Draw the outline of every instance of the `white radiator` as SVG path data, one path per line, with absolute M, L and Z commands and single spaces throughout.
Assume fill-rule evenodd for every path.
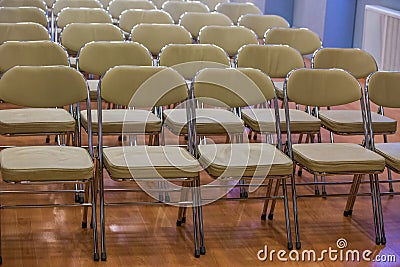
M 400 71 L 400 11 L 395 10 L 375 5 L 366 5 L 365 10 L 364 23 L 362 48 L 372 54 L 377 61 L 379 69 L 382 70 Z

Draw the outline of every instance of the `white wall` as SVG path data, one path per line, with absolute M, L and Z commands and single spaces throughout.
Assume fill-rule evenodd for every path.
M 294 3 L 293 27 L 306 27 L 317 33 L 322 40 L 323 40 L 325 21 L 326 8 L 326 4 L 327 0 L 295 0 Z

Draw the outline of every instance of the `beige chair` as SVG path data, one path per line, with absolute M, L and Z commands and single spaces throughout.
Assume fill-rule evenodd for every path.
M 279 44 L 288 45 L 298 50 L 303 56 L 306 55 L 312 54 L 318 49 L 322 47 L 322 43 L 318 35 L 312 31 L 306 28 L 272 28 L 265 32 L 264 39 L 264 44 Z
M 129 9 L 131 10 L 126 10 L 122 12 L 119 21 L 119 27 L 124 31 L 125 35 L 129 35 L 133 27 L 137 25 L 142 23 L 147 24 L 175 24 L 171 17 L 167 12 L 160 10 L 141 10 Z
M 50 40 L 50 36 L 47 30 L 41 24 L 34 23 L 28 22 L 30 23 L 0 23 L 0 44 L 1 44 L 7 41 L 25 41 L 46 40 Z
M 155 5 L 150 1 L 144 0 L 137 0 L 133 1 L 129 0 L 114 0 L 109 3 L 107 10 L 111 15 L 114 21 L 114 23 L 118 23 L 119 19 L 120 16 L 123 11 L 131 9 L 140 9 L 149 10 L 156 9 Z
M 9 23 L 30 22 L 37 23 L 47 28 L 48 26 L 48 22 L 46 14 L 42 9 L 35 7 L 0 7 L 0 23 Z
M 107 190 L 104 185 L 103 166 L 113 180 L 121 182 L 136 182 L 141 188 L 132 188 L 129 192 L 145 192 L 156 200 L 150 199 L 149 204 L 170 204 L 191 206 L 193 210 L 193 225 L 195 253 L 196 258 L 205 253 L 201 206 L 201 200 L 198 194 L 199 176 L 200 166 L 196 159 L 183 147 L 175 146 L 131 146 L 126 143 L 118 147 L 103 147 L 102 130 L 103 121 L 100 115 L 98 119 L 99 131 L 99 154 L 100 200 L 101 260 L 106 260 L 106 229 L 104 209 L 108 205 L 124 204 L 128 205 L 137 204 L 143 204 L 143 202 L 133 202 L 132 199 L 124 203 L 105 203 L 104 195 Z M 118 66 L 109 70 L 101 79 L 98 103 L 102 100 L 124 106 L 140 108 L 144 107 L 163 106 L 183 101 L 187 98 L 187 87 L 184 79 L 173 69 L 164 67 Z M 168 189 L 158 187 L 153 183 L 161 183 L 176 181 L 170 184 L 170 198 L 160 200 L 157 196 L 159 192 L 169 192 Z M 185 187 L 192 190 L 191 200 L 181 201 L 181 190 L 186 191 Z M 140 127 L 132 128 L 128 127 L 123 130 L 123 134 L 128 136 L 132 133 L 136 133 Z M 98 107 L 98 112 L 102 111 L 101 103 Z M 123 194 L 122 187 L 118 193 Z M 182 184 L 184 188 L 176 186 Z M 142 128 L 143 134 L 146 129 Z
M 215 7 L 215 11 L 222 13 L 226 15 L 232 20 L 235 25 L 237 24 L 239 19 L 242 15 L 249 14 L 263 14 L 261 10 L 255 5 L 254 4 L 249 2 L 243 3 L 234 3 L 229 2 L 225 3 L 221 3 L 219 4 Z
M 194 40 L 197 41 L 198 36 L 201 29 L 205 26 L 213 25 L 224 26 L 233 26 L 233 24 L 229 17 L 223 14 L 215 12 L 209 13 L 186 12 L 181 17 L 178 24 L 182 26 L 190 32 Z
M 259 39 L 262 40 L 266 31 L 274 27 L 289 28 L 290 26 L 287 20 L 280 16 L 276 15 L 269 15 L 251 14 L 247 14 L 241 16 L 238 21 L 238 25 L 246 27 L 254 31 Z
M 134 26 L 131 32 L 131 40 L 143 44 L 151 53 L 156 58 L 158 54 L 165 45 L 172 44 L 188 44 L 192 43 L 192 38 L 190 34 L 186 29 L 181 26 L 173 24 L 141 24 Z
M 162 9 L 162 5 L 166 2 L 170 0 L 153 0 L 152 2 L 156 5 L 157 9 Z M 174 0 L 177 1 L 185 1 L 183 0 Z
M 200 0 L 200 2 L 201 2 L 208 6 L 208 7 L 211 12 L 214 11 L 215 11 L 216 6 L 220 3 L 226 3 L 230 1 L 228 0 Z
M 95 179 L 94 174 L 93 153 L 91 139 L 91 132 L 89 131 L 88 143 L 90 148 L 88 152 L 85 148 L 70 146 L 42 145 L 7 148 L 1 151 L 1 160 L 0 158 L 2 180 L 15 186 L 28 183 L 32 185 L 31 190 L 25 187 L 21 190 L 16 198 L 21 197 L 21 193 L 40 194 L 46 194 L 49 202 L 45 203 L 34 203 L 27 197 L 23 197 L 28 201 L 23 204 L 2 204 L 4 208 L 33 208 L 73 206 L 84 207 L 82 227 L 87 228 L 87 207 L 92 207 L 93 249 L 94 260 L 98 260 L 96 206 L 94 190 Z M 87 100 L 88 98 L 86 82 L 81 74 L 72 68 L 65 66 L 16 66 L 6 72 L 0 80 L 0 98 L 5 102 L 28 108 L 22 109 L 15 109 L 1 110 L 0 115 L 1 119 L 11 125 L 10 129 L 6 129 L 2 123 L 2 134 L 6 134 L 9 130 L 22 129 L 25 134 L 69 133 L 73 133 L 78 125 L 72 115 L 61 107 Z M 54 194 L 70 192 L 72 190 L 65 190 L 64 184 L 75 184 L 77 183 L 84 184 L 92 191 L 91 198 L 87 189 L 84 204 L 70 203 L 53 203 Z M 43 185 L 49 185 L 53 186 L 44 188 Z M 52 188 L 46 192 L 45 188 Z M 90 108 L 90 102 L 86 103 Z
M 272 81 L 263 73 L 259 70 L 251 69 L 238 69 L 228 68 L 224 69 L 212 68 L 207 68 L 200 71 L 194 79 L 189 94 L 190 98 L 187 105 L 189 126 L 189 150 L 196 156 L 203 167 L 212 178 L 216 179 L 208 189 L 206 184 L 202 188 L 209 196 L 213 186 L 226 187 L 221 195 L 217 195 L 211 200 L 226 199 L 222 197 L 229 192 L 231 196 L 226 196 L 227 199 L 240 199 L 234 197 L 231 189 L 244 180 L 249 181 L 254 192 L 260 186 L 270 186 L 273 180 L 282 182 L 283 191 L 284 209 L 286 221 L 287 246 L 289 250 L 293 248 L 291 233 L 288 200 L 286 185 L 287 179 L 293 179 L 293 163 L 281 150 L 281 141 L 277 148 L 271 144 L 261 143 L 197 144 L 197 120 L 202 119 L 201 115 L 197 113 L 195 101 L 204 101 L 211 105 L 223 107 L 244 107 L 258 104 L 271 100 L 277 104 Z M 275 129 L 280 141 L 280 129 L 278 123 Z M 275 114 L 279 117 L 277 109 Z M 230 181 L 227 186 L 226 180 Z M 269 184 L 265 184 L 268 179 Z
M 121 31 L 117 26 L 111 24 L 101 23 L 72 23 L 65 26 L 63 30 L 60 37 L 60 42 L 67 50 L 70 56 L 71 65 L 74 66 L 76 65 L 76 59 L 75 57 L 79 50 L 86 44 L 92 41 L 123 41 L 124 39 L 123 33 Z
M 289 155 L 295 162 L 295 163 L 315 176 L 348 175 L 362 176 L 366 174 L 370 175 L 371 196 L 375 229 L 375 238 L 376 244 L 386 244 L 384 232 L 382 212 L 380 201 L 380 194 L 377 194 L 375 188 L 378 182 L 378 173 L 382 173 L 385 167 L 385 161 L 383 157 L 364 147 L 357 144 L 347 143 L 326 143 L 292 144 L 292 139 L 290 127 L 289 99 L 302 105 L 318 107 L 343 105 L 359 101 L 361 109 L 364 109 L 364 98 L 360 84 L 353 76 L 344 70 L 336 69 L 308 69 L 304 68 L 292 71 L 285 80 L 284 91 L 284 97 L 287 132 L 288 148 Z M 365 139 L 369 138 L 366 125 L 367 121 L 363 112 L 364 133 Z M 294 192 L 293 198 L 296 200 L 295 187 L 300 184 L 297 183 L 292 185 Z M 301 242 L 298 235 L 295 242 Z M 294 225 L 298 224 L 296 216 Z M 353 179 L 353 186 L 357 183 Z
M 0 7 L 36 7 L 46 12 L 47 11 L 47 7 L 44 1 L 42 0 L 1 0 L 0 3 Z
M 230 57 L 234 57 L 237 53 L 240 48 L 244 45 L 251 44 L 258 44 L 257 37 L 254 32 L 244 27 L 238 26 L 204 26 L 200 31 L 199 35 L 198 40 L 200 44 L 214 44 L 220 47 L 226 51 Z
M 169 13 L 174 21 L 175 24 L 178 24 L 180 18 L 184 13 L 189 12 L 205 13 L 209 13 L 209 11 L 208 7 L 204 4 L 198 1 L 166 1 L 162 6 L 162 10 L 163 10 Z

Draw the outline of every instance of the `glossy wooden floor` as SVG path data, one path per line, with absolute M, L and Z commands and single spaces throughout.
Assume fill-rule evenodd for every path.
M 2 234 L 3 266 L 152 266 L 281 266 L 283 262 L 277 261 L 276 254 L 273 263 L 269 260 L 262 262 L 257 259 L 257 252 L 267 246 L 271 250 L 286 250 L 286 238 L 282 200 L 278 203 L 273 221 L 264 222 L 260 220 L 263 201 L 220 201 L 203 207 L 207 254 L 197 259 L 193 255 L 193 237 L 191 212 L 188 211 L 186 226 L 176 227 L 177 208 L 164 206 L 107 207 L 106 212 L 107 262 L 93 262 L 92 257 L 92 241 L 90 229 L 81 229 L 81 209 L 72 208 L 22 209 L 2 210 Z M 314 249 L 317 253 L 330 248 L 337 249 L 336 243 L 339 238 L 346 238 L 348 250 L 371 250 L 374 255 L 395 255 L 397 263 L 381 263 L 330 261 L 327 255 L 323 262 L 289 262 L 285 264 L 308 266 L 400 266 L 400 196 L 383 196 L 382 200 L 387 240 L 387 246 L 375 246 L 371 202 L 370 197 L 361 197 L 357 199 L 352 217 L 343 217 L 346 198 L 300 198 L 298 204 L 302 247 L 302 251 Z M 19 196 L 1 195 L 2 203 L 20 203 L 24 201 L 32 203 L 48 200 L 56 202 L 67 199 L 74 200 L 72 195 L 56 196 L 52 195 L 23 197 Z M 2 144 L 9 143 L 27 144 L 20 138 L 7 139 L 1 137 Z M 361 142 L 361 137 L 336 137 L 336 141 Z M 346 187 L 333 186 L 328 188 L 330 193 L 349 191 Z M 313 188 L 308 186 L 298 188 L 298 194 L 313 193 Z M 400 112 L 388 110 L 385 114 L 400 120 Z M 304 172 L 302 177 L 296 177 L 297 181 L 310 181 L 312 176 Z M 400 134 L 389 137 L 390 141 L 400 141 Z M 210 181 L 204 172 L 201 177 L 204 184 Z M 44 138 L 32 138 L 28 141 L 44 142 Z M 360 191 L 368 192 L 368 184 L 363 184 Z M 108 140 L 108 144 L 119 144 L 114 138 Z M 110 198 L 117 200 L 124 198 L 115 194 Z M 112 187 L 115 183 L 108 179 L 106 185 Z M 2 188 L 13 188 L 2 182 Z M 400 192 L 400 184 L 395 186 L 395 191 Z M 382 191 L 387 189 L 387 184 L 382 184 Z M 327 132 L 322 136 L 327 142 Z M 381 175 L 381 180 L 385 179 L 386 175 Z M 346 177 L 338 177 L 337 180 L 342 180 Z M 393 178 L 400 178 L 398 174 Z

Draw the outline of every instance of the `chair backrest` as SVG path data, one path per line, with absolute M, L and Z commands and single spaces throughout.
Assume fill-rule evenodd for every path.
M 348 72 L 341 69 L 315 69 L 304 68 L 293 70 L 287 77 L 284 84 L 284 88 L 287 92 L 288 99 L 302 105 L 319 107 L 334 106 L 342 105 L 354 102 L 361 99 L 362 95 L 361 85 L 355 77 Z
M 130 33 L 133 27 L 141 23 L 150 24 L 174 24 L 174 22 L 170 15 L 165 11 L 153 9 L 154 10 L 147 10 L 132 9 L 123 11 L 120 17 L 119 22 L 119 26 L 124 32 Z
M 54 13 L 57 17 L 61 10 L 67 7 L 71 7 L 78 8 L 82 7 L 89 8 L 102 8 L 102 4 L 98 1 L 96 0 L 56 0 L 53 5 L 53 15 Z
M 369 74 L 378 70 L 376 62 L 372 55 L 365 51 L 360 49 L 354 48 L 323 48 L 317 51 L 316 51 L 312 58 L 312 67 L 321 69 L 322 68 L 340 68 L 348 71 L 354 75 L 358 79 L 362 78 L 366 78 Z
M 135 1 L 129 0 L 114 0 L 110 2 L 108 7 L 108 11 L 114 19 L 118 19 L 123 11 L 131 9 L 143 9 L 147 10 L 156 9 L 155 5 L 150 1 L 144 0 L 133 0 Z
M 0 23 L 0 44 L 1 44 L 7 41 L 27 41 L 46 40 L 50 40 L 49 34 L 46 28 L 39 24 L 35 23 L 29 23 Z
M 230 57 L 234 56 L 238 51 L 241 46 L 248 44 L 258 44 L 258 39 L 254 32 L 244 27 L 238 26 L 205 26 L 200 30 L 199 37 L 199 43 L 206 44 L 214 44 L 221 47 L 227 52 Z
M 238 21 L 241 16 L 247 14 L 263 14 L 261 10 L 255 5 L 254 4 L 249 2 L 243 3 L 233 3 L 230 2 L 226 3 L 222 3 L 218 4 L 215 8 L 216 11 L 224 14 L 228 16 L 232 20 L 235 25 Z
M 314 53 L 318 49 L 322 47 L 322 43 L 320 39 L 317 34 L 310 30 L 306 28 L 273 28 L 268 30 L 265 34 L 264 39 L 265 44 L 279 44 L 288 45 L 298 50 L 302 55 L 306 55 Z
M 164 47 L 159 55 L 159 65 L 164 66 L 171 67 L 178 71 L 186 80 L 192 80 L 198 71 L 204 68 L 226 68 L 230 66 L 230 59 L 223 49 L 217 46 L 208 44 L 205 45 L 201 44 L 172 44 Z
M 285 78 L 288 73 L 294 69 L 299 68 L 304 68 L 304 63 L 303 58 L 299 52 L 295 49 L 286 45 L 253 45 L 249 44 L 242 47 L 239 51 L 236 57 L 236 63 L 238 67 L 254 68 L 259 69 L 267 74 L 272 78 Z
M 0 74 L 15 66 L 38 66 L 59 65 L 63 65 L 68 66 L 68 57 L 67 53 L 62 46 L 54 42 L 48 41 L 26 41 L 22 42 L 18 41 L 8 41 L 0 45 Z
M 251 14 L 247 14 L 241 16 L 238 21 L 238 26 L 243 26 L 252 30 L 255 32 L 259 39 L 263 38 L 266 31 L 274 27 L 289 28 L 290 26 L 287 20 L 280 16 L 276 15 L 269 15 Z
M 206 68 L 198 72 L 193 81 L 194 94 L 197 99 L 204 103 L 219 107 L 245 107 L 263 103 L 274 98 L 275 96 L 274 86 L 270 78 L 265 74 L 259 70 L 248 68 L 244 69 L 226 68 L 222 69 L 216 68 Z
M 76 70 L 67 66 L 16 66 L 5 72 L 0 81 L 0 99 L 6 102 L 21 106 L 39 108 L 61 107 L 80 102 L 87 99 L 88 94 L 86 82 L 83 76 Z
M 373 73 L 368 76 L 366 83 L 366 89 L 369 100 L 378 105 L 383 107 L 396 108 L 400 108 L 400 72 L 379 71 Z
M 200 0 L 200 2 L 201 2 L 208 6 L 209 10 L 211 11 L 215 11 L 216 6 L 221 3 L 226 3 L 230 1 L 228 0 Z
M 51 9 L 53 6 L 56 0 L 44 0 L 45 3 L 48 9 Z
M 165 45 L 172 44 L 188 44 L 192 43 L 192 38 L 190 34 L 186 29 L 181 26 L 173 24 L 140 24 L 132 28 L 131 34 L 131 40 L 142 44 L 149 49 L 153 56 L 157 56 L 158 54 Z
M 162 10 L 163 10 L 169 13 L 176 24 L 178 23 L 181 16 L 183 14 L 186 12 L 191 12 L 208 13 L 209 11 L 208 7 L 204 4 L 198 1 L 166 1 L 162 6 Z
M 47 9 L 45 2 L 42 0 L 0 0 L 0 7 L 25 7 L 23 6 L 30 7 L 36 7 L 41 9 L 44 11 L 48 10 Z
M 152 57 L 149 51 L 141 44 L 133 42 L 119 42 L 115 41 L 111 42 L 98 41 L 96 42 L 91 42 L 82 47 L 78 55 L 77 67 L 81 71 L 101 76 L 105 74 L 107 70 L 114 66 L 123 65 L 152 66 Z
M 111 1 L 112 0 L 99 0 L 99 1 L 102 5 L 105 10 L 106 10 L 108 6 Z
M 163 67 L 141 66 L 117 66 L 107 71 L 101 80 L 101 98 L 109 102 L 125 106 L 142 107 L 149 107 L 162 106 L 181 102 L 187 98 L 187 86 L 184 79 L 178 72 L 171 68 Z
M 170 0 L 152 0 L 152 2 L 156 5 L 157 9 L 162 9 L 162 5 L 166 2 Z M 183 0 L 173 0 L 176 1 L 185 1 Z
M 221 13 L 214 12 L 210 13 L 187 12 L 182 15 L 180 19 L 179 24 L 188 30 L 191 34 L 194 39 L 197 39 L 201 28 L 205 26 L 213 25 L 222 26 L 232 26 L 233 24 L 229 17 Z
M 104 9 L 100 8 L 64 8 L 59 14 L 57 18 L 57 22 L 56 24 L 58 28 L 62 28 L 71 23 L 112 23 L 111 17 Z
M 66 48 L 68 52 L 76 53 L 86 44 L 92 41 L 123 41 L 124 37 L 122 33 L 118 27 L 114 25 L 110 24 L 102 23 L 73 23 L 67 25 L 64 29 L 61 34 L 61 44 Z
M 45 27 L 47 27 L 48 23 L 46 13 L 42 9 L 35 7 L 0 7 L 0 23 L 9 23 L 28 22 L 32 22 L 40 24 Z

